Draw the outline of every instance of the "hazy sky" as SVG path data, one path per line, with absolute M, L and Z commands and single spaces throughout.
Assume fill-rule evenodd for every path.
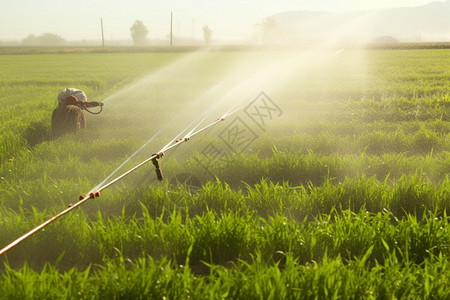
M 213 31 L 213 38 L 218 39 L 227 39 L 244 40 L 249 38 L 254 30 L 254 25 L 264 18 L 279 12 L 291 10 L 317 10 L 335 12 L 354 10 L 379 9 L 397 7 L 419 6 L 433 1 L 427 0 L 272 0 L 159 0 L 41 0 L 0 0 L 0 40 L 21 40 L 30 34 L 39 35 L 46 33 L 56 33 L 68 41 L 79 40 L 101 40 L 100 17 L 103 21 L 105 40 L 131 39 L 130 28 L 136 20 L 141 20 L 149 30 L 149 39 L 165 39 L 169 31 L 170 13 L 173 12 L 173 31 L 175 35 L 202 39 L 202 27 L 208 25 Z

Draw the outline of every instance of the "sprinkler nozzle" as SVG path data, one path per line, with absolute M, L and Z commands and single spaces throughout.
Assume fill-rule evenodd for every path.
M 164 156 L 164 152 L 161 152 L 157 153 L 151 155 L 156 157 L 151 160 L 158 159 L 159 159 L 163 157 Z
M 90 194 L 89 193 L 90 198 L 100 197 L 98 196 L 100 196 L 100 192 L 99 191 L 95 191 L 97 192 L 94 192 Z M 80 201 L 86 198 L 86 196 L 84 195 L 80 195 L 78 199 L 78 201 Z M 73 205 L 73 203 L 71 203 L 67 205 L 69 206 L 67 207 L 72 207 Z
M 92 192 L 89 194 L 90 198 L 95 198 L 100 197 L 100 191 L 95 191 L 93 192 Z
M 187 141 L 189 141 L 190 137 L 185 137 L 181 139 L 178 139 L 174 142 L 177 143 Z

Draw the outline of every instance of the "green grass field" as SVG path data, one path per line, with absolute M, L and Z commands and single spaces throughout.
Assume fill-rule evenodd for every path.
M 214 109 L 202 124 L 215 120 L 239 102 L 242 108 L 210 130 L 203 132 L 164 156 L 160 163 L 166 180 L 157 182 L 151 163 L 102 192 L 101 197 L 90 201 L 55 222 L 0 257 L 0 298 L 11 299 L 99 298 L 236 299 L 399 298 L 442 299 L 450 298 L 450 237 L 448 212 L 450 208 L 450 51 L 446 49 L 411 49 L 407 50 L 350 50 L 312 53 L 305 51 L 221 51 L 134 53 L 79 53 L 0 55 L 2 74 L 0 78 L 1 127 L 0 146 L 0 248 L 62 210 L 103 181 L 127 159 L 132 158 L 113 178 L 158 151 L 197 117 L 210 108 Z M 90 100 L 105 101 L 104 112 L 97 116 L 87 114 L 88 130 L 53 140 L 50 131 L 50 120 L 58 92 L 68 86 L 85 90 Z M 273 115 L 252 113 L 261 91 L 274 103 Z M 238 141 L 229 138 L 234 129 L 244 133 Z M 134 156 L 135 152 L 148 141 L 148 146 Z

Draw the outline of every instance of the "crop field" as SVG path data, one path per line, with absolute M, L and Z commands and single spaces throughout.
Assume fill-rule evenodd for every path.
M 77 201 L 79 196 L 99 188 L 177 139 L 182 138 L 224 116 L 223 120 L 166 153 L 159 161 L 165 179 L 157 181 L 153 164 L 148 163 L 102 192 L 99 198 L 91 199 L 0 256 L 0 299 L 9 299 L 321 299 L 330 298 L 359 299 L 450 299 L 450 178 L 450 49 L 368 50 L 216 51 L 190 51 L 143 53 L 71 53 L 0 55 L 0 129 L 0 249 Z M 83 89 L 91 101 L 104 101 L 103 113 L 94 116 L 86 112 L 88 130 L 52 139 L 50 121 L 58 93 L 67 86 Z

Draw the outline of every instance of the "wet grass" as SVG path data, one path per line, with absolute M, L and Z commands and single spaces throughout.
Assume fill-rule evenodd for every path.
M 450 208 L 449 164 L 449 50 L 344 51 L 337 59 L 297 77 L 286 87 L 269 94 L 283 110 L 283 116 L 263 128 L 251 127 L 259 137 L 246 148 L 230 150 L 220 160 L 202 151 L 211 145 L 226 150 L 226 145 L 217 137 L 224 129 L 216 128 L 163 158 L 160 163 L 167 181 L 157 183 L 152 166 L 145 167 L 59 220 L 1 257 L 0 294 L 7 299 L 102 298 L 291 298 L 403 298 L 448 299 L 450 239 L 448 212 Z M 170 74 L 170 80 L 151 76 L 151 96 L 126 99 L 106 105 L 107 113 L 88 119 L 90 130 L 51 141 L 49 133 L 50 117 L 58 91 L 68 85 L 86 89 L 89 99 L 102 100 L 147 73 L 153 73 L 186 55 L 182 53 L 82 54 L 0 56 L 7 75 L 0 80 L 0 98 L 5 108 L 0 114 L 1 124 L 0 241 L 3 246 L 62 210 L 105 178 L 160 128 L 165 114 L 182 109 L 180 100 L 194 98 L 216 82 L 234 60 L 236 53 L 206 53 L 194 70 Z M 176 185 L 175 177 L 180 174 L 197 179 L 194 186 Z M 130 166 L 158 150 L 159 141 L 130 162 Z M 237 56 L 242 59 L 265 54 L 259 52 Z M 251 123 L 242 112 L 234 116 Z
M 358 212 L 332 209 L 329 213 L 297 221 L 279 214 L 261 217 L 257 212 L 224 212 L 206 211 L 201 215 L 186 217 L 186 212 L 174 212 L 154 218 L 149 215 L 148 209 L 143 207 L 143 217 L 120 217 L 104 219 L 101 215 L 93 224 L 86 221 L 81 214 L 73 215 L 61 221 L 58 227 L 45 231 L 47 242 L 42 237 L 31 241 L 34 250 L 38 249 L 42 260 L 49 262 L 42 268 L 26 265 L 20 268 L 12 265 L 18 252 L 8 254 L 9 262 L 3 272 L 0 287 L 2 294 L 11 298 L 29 297 L 40 298 L 44 295 L 67 296 L 73 298 L 135 296 L 144 298 L 154 295 L 165 295 L 169 297 L 204 297 L 209 294 L 218 298 L 222 295 L 243 299 L 255 294 L 264 297 L 311 298 L 333 294 L 351 297 L 397 297 L 444 298 L 448 296 L 447 286 L 449 245 L 448 220 L 446 214 L 428 213 L 419 218 L 411 216 L 399 219 L 387 211 L 372 213 L 362 210 Z M 18 250 L 28 254 L 28 262 L 36 262 L 38 253 L 26 247 Z M 73 262 L 78 268 L 65 269 L 61 266 Z M 57 249 L 64 246 L 65 250 L 62 255 Z

